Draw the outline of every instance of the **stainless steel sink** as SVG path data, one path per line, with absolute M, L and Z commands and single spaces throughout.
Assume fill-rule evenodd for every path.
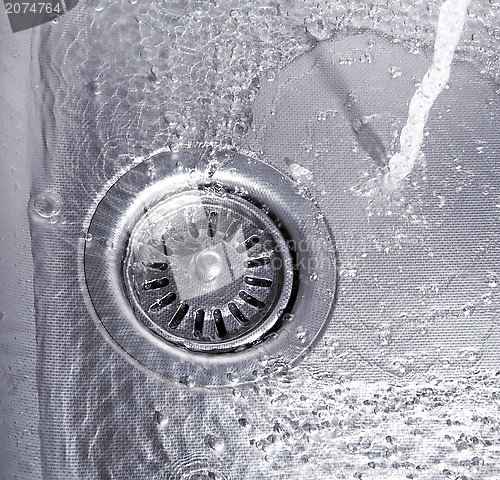
M 499 397 L 500 191 L 499 35 L 500 3 L 472 3 L 448 86 L 435 103 L 428 122 L 422 160 L 400 188 L 389 193 L 382 182 L 390 156 L 396 151 L 411 97 L 430 64 L 439 4 L 420 2 L 254 2 L 88 2 L 81 2 L 57 21 L 13 34 L 5 17 L 1 19 L 2 119 L 0 290 L 0 479 L 10 479 L 278 479 L 333 478 L 496 479 L 500 477 Z

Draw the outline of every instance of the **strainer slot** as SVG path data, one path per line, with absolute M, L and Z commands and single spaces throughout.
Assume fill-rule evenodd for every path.
M 150 306 L 150 310 L 160 310 L 166 307 L 175 301 L 176 297 L 176 293 L 170 292 L 155 302 Z
M 203 328 L 205 316 L 205 311 L 202 309 L 198 309 L 195 314 L 195 319 L 193 335 L 197 338 L 201 338 L 203 332 Z
M 248 250 L 249 250 L 258 243 L 260 242 L 260 239 L 258 235 L 253 235 L 247 239 L 239 245 L 236 247 L 236 251 L 241 254 Z
M 163 278 L 147 281 L 143 283 L 142 287 L 144 290 L 148 290 L 159 289 L 163 288 L 169 284 L 169 280 L 167 277 L 163 277 Z
M 189 308 L 189 304 L 183 303 L 178 308 L 172 317 L 170 321 L 168 326 L 173 329 L 176 329 L 180 324 L 188 312 Z
M 244 282 L 249 285 L 258 287 L 271 288 L 273 284 L 272 280 L 264 278 L 253 277 L 249 276 L 245 276 L 244 278 Z
M 247 268 L 255 268 L 269 264 L 271 260 L 269 256 L 265 256 L 263 257 L 255 258 L 248 260 L 244 262 L 244 266 Z
M 250 305 L 260 310 L 262 310 L 266 307 L 265 303 L 245 291 L 240 291 L 239 294 L 240 298 Z
M 207 233 L 209 237 L 214 238 L 217 232 L 217 219 L 218 217 L 217 212 L 212 211 L 209 216 L 208 225 L 208 229 Z
M 228 305 L 228 308 L 231 313 L 234 317 L 240 324 L 244 326 L 248 325 L 249 321 L 234 302 L 230 302 Z
M 218 338 L 222 338 L 226 337 L 227 333 L 226 327 L 224 321 L 222 313 L 220 309 L 214 309 L 213 313 L 213 317 L 214 319 L 217 332 Z
M 241 226 L 241 222 L 237 220 L 233 220 L 231 224 L 229 226 L 224 235 L 223 239 L 225 242 L 229 242 L 233 240 L 234 237 L 237 233 Z

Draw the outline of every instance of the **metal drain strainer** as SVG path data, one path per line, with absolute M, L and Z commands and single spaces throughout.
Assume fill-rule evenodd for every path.
M 124 274 L 129 296 L 136 312 L 148 327 L 168 341 L 181 344 L 192 350 L 210 352 L 235 349 L 259 339 L 277 323 L 289 300 L 293 281 L 293 265 L 287 242 L 273 221 L 261 210 L 248 201 L 226 192 L 217 192 L 207 187 L 200 190 L 188 191 L 168 198 L 146 213 L 133 229 L 128 245 Z
M 134 166 L 110 184 L 91 212 L 82 242 L 81 281 L 88 306 L 103 334 L 118 350 L 139 367 L 162 378 L 177 381 L 190 386 L 215 387 L 252 382 L 286 368 L 306 352 L 325 325 L 332 307 L 336 282 L 336 268 L 332 237 L 321 213 L 314 202 L 289 179 L 270 166 L 242 154 L 192 149 L 173 154 L 161 153 Z

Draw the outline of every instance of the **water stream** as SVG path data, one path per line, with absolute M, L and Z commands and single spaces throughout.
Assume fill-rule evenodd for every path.
M 435 101 L 446 85 L 450 76 L 451 66 L 458 43 L 460 39 L 467 14 L 467 10 L 471 0 L 447 0 L 442 6 L 440 11 L 434 48 L 434 55 L 432 64 L 426 73 L 410 102 L 407 122 L 402 130 L 400 138 L 400 151 L 393 155 L 389 162 L 389 176 L 396 185 L 409 175 L 421 154 L 421 149 L 424 137 L 424 129 L 431 109 Z

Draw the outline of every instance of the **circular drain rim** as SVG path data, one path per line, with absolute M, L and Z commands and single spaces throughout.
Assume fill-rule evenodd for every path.
M 110 182 L 89 213 L 80 247 L 79 264 L 79 277 L 85 300 L 92 317 L 103 335 L 114 348 L 138 368 L 161 379 L 194 387 L 214 389 L 254 383 L 266 377 L 287 369 L 306 354 L 327 325 L 333 307 L 337 281 L 337 269 L 333 238 L 325 219 L 315 201 L 306 194 L 300 186 L 271 166 L 247 156 L 230 151 L 215 151 L 211 149 L 188 149 L 173 153 L 159 153 L 133 166 Z M 215 354 L 191 351 L 165 341 L 156 335 L 137 318 L 125 293 L 121 266 L 125 253 L 125 247 L 132 228 L 151 204 L 153 197 L 156 204 L 171 196 L 183 191 L 197 188 L 202 185 L 225 189 L 250 201 L 271 214 L 288 241 L 293 238 L 295 266 L 299 280 L 294 282 L 293 306 L 289 305 L 277 326 L 269 334 L 244 348 L 238 348 L 234 351 Z
M 184 347 L 192 351 L 215 353 L 234 350 L 253 343 L 264 337 L 279 321 L 287 306 L 292 292 L 294 272 L 291 255 L 285 239 L 276 225 L 266 213 L 242 198 L 225 191 L 215 192 L 213 188 L 199 186 L 197 190 L 187 190 L 170 197 L 149 209 L 134 227 L 129 238 L 124 266 L 124 279 L 131 303 L 136 313 L 149 328 L 167 341 Z M 239 295 L 243 300 L 236 298 L 227 301 L 227 309 L 220 305 L 215 305 L 209 309 L 201 305 L 196 309 L 191 309 L 192 303 L 187 300 L 179 300 L 179 292 L 168 287 L 175 282 L 168 281 L 165 286 L 165 295 L 147 308 L 147 302 L 140 302 L 140 291 L 130 271 L 133 267 L 131 263 L 133 244 L 139 243 L 137 239 L 146 229 L 150 230 L 151 226 L 150 218 L 171 204 L 175 210 L 174 214 L 189 205 L 190 200 L 204 211 L 207 205 L 213 207 L 218 204 L 234 214 L 237 209 L 249 216 L 253 215 L 255 223 L 260 222 L 264 234 L 272 238 L 271 246 L 275 246 L 274 252 L 267 251 L 259 253 L 259 256 L 266 255 L 272 265 L 280 263 L 280 270 L 274 270 L 278 277 L 274 281 L 278 283 L 272 304 L 262 309 L 251 302 L 260 301 L 261 295 L 251 292 L 253 286 L 245 279 L 254 278 L 239 274 L 243 289 Z M 195 328 L 200 309 L 203 313 L 201 331 L 208 321 L 213 321 L 218 328 L 220 323 L 226 331 L 227 320 L 235 319 L 231 324 L 240 326 L 239 332 L 231 338 L 228 331 L 216 342 L 176 335 L 177 327 L 188 317 L 190 309 Z M 256 230 L 254 235 L 249 235 L 240 246 L 239 241 L 235 245 L 230 241 L 236 237 L 236 233 L 223 245 L 228 249 L 239 250 L 238 258 L 245 252 L 252 252 L 257 245 L 248 241 L 258 235 Z M 165 327 L 151 309 L 164 299 L 169 302 L 164 308 L 169 310 L 170 320 Z M 261 318 L 254 320 L 252 316 L 243 314 L 242 302 L 248 302 L 259 313 L 263 311 Z M 167 262 L 176 259 L 175 252 L 162 241 L 165 253 L 159 255 Z M 213 253 L 213 250 L 203 250 L 191 259 L 196 263 L 200 253 Z M 211 239 L 220 239 L 221 232 L 216 229 Z M 219 324 L 214 317 L 216 309 L 220 314 Z M 165 271 L 172 270 L 172 265 L 165 263 Z M 203 238 L 201 228 L 196 239 Z M 241 316 L 249 324 L 243 326 Z M 175 231 L 183 235 L 184 231 Z M 188 309 L 180 310 L 186 305 Z M 175 208 L 181 204 L 183 208 Z M 174 322 L 174 328 L 169 327 Z

